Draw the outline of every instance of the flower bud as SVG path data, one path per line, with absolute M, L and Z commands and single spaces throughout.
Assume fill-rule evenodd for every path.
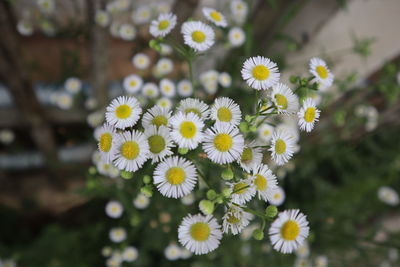
M 248 123 L 244 121 L 240 123 L 239 128 L 242 133 L 247 133 L 249 131 L 248 127 L 249 129 Z
M 225 169 L 224 169 L 221 174 L 221 177 L 225 180 L 229 180 L 233 179 L 234 175 L 234 174 L 231 168 L 229 167 Z
M 150 185 L 145 185 L 147 186 L 142 187 L 140 191 L 146 196 L 149 197 L 151 197 L 153 193 L 152 186 Z
M 266 208 L 265 213 L 266 217 L 271 218 L 269 219 L 273 219 L 278 213 L 278 210 L 276 206 L 272 205 L 271 205 Z
M 253 231 L 253 238 L 260 241 L 261 240 L 263 240 L 264 236 L 264 234 L 262 230 L 261 229 L 257 229 Z
M 148 175 L 144 175 L 143 177 L 143 181 L 145 184 L 149 184 L 151 181 L 151 177 Z
M 224 188 L 222 191 L 222 195 L 227 198 L 228 197 L 230 196 L 232 191 L 231 190 L 230 188 Z
M 203 214 L 207 215 L 211 215 L 213 213 L 214 209 L 214 203 L 212 201 L 208 200 L 201 200 L 199 204 L 199 208 Z
M 207 198 L 207 199 L 212 200 L 216 198 L 217 196 L 217 192 L 216 194 L 215 190 L 211 189 L 209 190 L 208 190 L 206 194 Z
M 121 174 L 121 177 L 125 179 L 129 179 L 133 178 L 133 172 L 129 172 L 129 171 L 122 170 L 120 174 Z
M 91 175 L 95 175 L 97 171 L 95 167 L 93 166 L 91 166 L 88 170 L 89 174 Z
M 188 153 L 189 149 L 187 148 L 179 148 L 178 151 L 179 154 L 184 155 Z

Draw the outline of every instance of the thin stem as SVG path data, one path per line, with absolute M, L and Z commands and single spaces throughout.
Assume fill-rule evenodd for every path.
M 205 178 L 204 174 L 199 170 L 201 169 L 197 169 L 197 171 L 200 177 L 204 182 L 207 186 L 209 188 L 211 188 L 210 184 L 208 182 Z
M 261 213 L 252 209 L 242 206 L 239 205 L 235 203 L 231 203 L 234 205 L 238 207 L 239 207 L 245 211 L 261 218 L 264 220 L 265 218 L 264 214 Z
M 189 76 L 192 86 L 195 87 L 193 73 L 192 58 L 190 55 L 187 59 L 189 67 Z

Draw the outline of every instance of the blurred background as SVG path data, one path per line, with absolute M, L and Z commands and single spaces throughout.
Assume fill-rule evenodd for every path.
M 400 214 L 398 193 L 400 189 L 400 65 L 400 0 L 254 0 L 240 1 L 218 0 L 0 0 L 0 266 L 120 266 L 106 260 L 120 248 L 109 240 L 109 228 L 123 225 L 129 234 L 126 244 L 136 247 L 134 262 L 122 262 L 122 266 L 400 266 Z M 252 232 L 236 237 L 228 237 L 217 251 L 205 256 L 182 255 L 173 262 L 165 249 L 176 241 L 176 229 L 183 216 L 198 207 L 192 198 L 183 204 L 175 200 L 165 200 L 155 193 L 151 199 L 143 199 L 135 185 L 126 186 L 116 170 L 98 163 L 93 130 L 104 122 L 104 109 L 114 97 L 124 94 L 122 82 L 127 75 L 138 74 L 147 82 L 158 84 L 161 78 L 167 77 L 176 83 L 187 77 L 188 66 L 167 47 L 162 48 L 161 54 L 150 48 L 149 22 L 161 13 L 170 11 L 177 14 L 179 24 L 190 18 L 200 17 L 203 6 L 214 7 L 228 17 L 230 27 L 239 27 L 246 35 L 246 40 L 239 44 L 222 37 L 226 32 L 217 33 L 218 44 L 196 61 L 194 67 L 196 78 L 226 72 L 232 77 L 232 86 L 227 88 L 203 85 L 205 90 L 193 94 L 209 102 L 219 95 L 229 96 L 240 103 L 242 110 L 252 110 L 249 92 L 242 83 L 239 70 L 248 56 L 263 55 L 277 62 L 283 75 L 282 80 L 288 82 L 290 75 L 306 74 L 309 59 L 316 56 L 325 59 L 335 75 L 335 85 L 327 91 L 315 93 L 322 113 L 320 121 L 312 134 L 302 137 L 300 143 L 301 148 L 289 165 L 275 170 L 287 195 L 283 208 L 299 208 L 307 215 L 312 231 L 306 246 L 295 255 L 284 255 L 273 252 L 268 240 L 258 241 L 250 238 Z M 107 217 L 104 208 L 109 199 L 117 199 L 123 203 L 128 214 L 117 222 Z M 241 3 L 248 8 L 243 16 L 234 15 L 235 4 Z M 161 103 L 162 98 L 143 95 L 144 103 Z M 141 53 L 148 64 L 134 62 L 133 57 Z M 172 35 L 180 41 L 179 25 Z M 179 101 L 180 97 L 164 100 L 166 104 Z

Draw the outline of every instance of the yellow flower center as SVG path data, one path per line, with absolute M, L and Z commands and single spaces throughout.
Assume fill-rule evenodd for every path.
M 122 156 L 127 159 L 130 160 L 136 159 L 140 152 L 140 149 L 138 143 L 134 141 L 128 141 L 124 143 L 123 143 L 120 151 Z
M 152 124 L 158 127 L 163 126 L 161 125 L 166 126 L 167 126 L 168 122 L 168 121 L 166 117 L 162 115 L 157 115 L 159 116 L 155 116 L 152 120 Z
M 187 114 L 191 112 L 197 115 L 201 118 L 201 113 L 198 109 L 194 108 L 189 108 L 185 109 L 185 114 Z
M 201 31 L 195 31 L 192 33 L 192 37 L 193 41 L 194 41 L 198 43 L 203 43 L 205 41 L 206 37 L 206 35 Z
M 240 222 L 240 220 L 233 215 L 232 214 L 228 216 L 227 221 L 228 223 L 232 224 L 236 224 Z
M 193 239 L 200 242 L 205 241 L 209 238 L 211 231 L 211 230 L 208 224 L 203 222 L 199 222 L 194 224 L 190 227 L 190 234 Z
M 282 139 L 278 139 L 277 141 L 276 139 L 275 146 L 275 153 L 278 154 L 282 154 L 286 152 L 286 144 Z
M 269 136 L 270 135 L 270 131 L 268 130 L 264 130 L 263 133 L 264 136 Z
M 233 143 L 233 139 L 230 135 L 223 133 L 215 136 L 214 140 L 214 144 L 217 150 L 221 152 L 225 152 L 232 148 Z
M 141 66 L 142 65 L 145 63 L 145 59 L 142 57 L 141 56 L 138 60 L 138 62 Z
M 256 179 L 255 177 L 254 183 L 256 186 L 257 190 L 262 191 L 264 191 L 267 187 L 267 179 L 263 176 L 259 174 L 256 174 Z
M 137 81 L 131 80 L 129 84 L 131 88 L 132 87 L 135 87 L 137 83 L 135 82 Z
M 119 208 L 118 210 L 117 206 L 112 206 L 111 211 L 113 213 L 114 213 L 118 212 Z
M 168 20 L 163 20 L 161 21 L 160 21 L 158 25 L 158 29 L 162 31 L 163 30 L 167 29 L 170 24 Z
M 276 102 L 279 107 L 279 108 L 283 109 L 287 109 L 288 105 L 288 101 L 286 97 L 284 95 L 280 94 L 276 94 L 275 97 Z
M 119 106 L 118 106 L 115 112 L 116 116 L 120 119 L 124 119 L 128 118 L 131 114 L 132 112 L 132 108 L 128 105 L 124 104 Z
M 182 168 L 178 167 L 171 167 L 166 173 L 166 178 L 169 183 L 173 185 L 179 185 L 185 181 L 186 175 L 185 171 Z
M 217 114 L 218 119 L 223 122 L 230 122 L 232 118 L 232 114 L 230 110 L 226 107 L 222 107 L 218 109 Z
M 242 35 L 238 33 L 234 33 L 233 38 L 235 39 L 239 39 L 241 36 Z
M 157 154 L 164 150 L 166 145 L 165 140 L 162 136 L 158 135 L 153 135 L 148 138 L 148 142 L 150 147 L 150 151 L 155 154 Z
M 185 121 L 181 123 L 180 128 L 180 132 L 183 137 L 188 139 L 192 138 L 196 135 L 197 131 L 197 127 L 196 126 L 193 122 L 189 121 Z
M 283 239 L 287 240 L 292 241 L 296 239 L 300 232 L 300 228 L 297 222 L 292 220 L 290 220 L 285 223 L 284 224 L 281 229 L 281 235 Z
M 277 194 L 274 194 L 274 199 L 276 199 L 276 200 L 280 198 L 280 194 L 279 193 L 275 193 Z
M 164 86 L 164 91 L 166 92 L 170 92 L 171 91 L 171 87 L 167 85 Z
M 327 68 L 321 65 L 319 66 L 317 66 L 316 69 L 317 74 L 321 77 L 319 78 L 326 79 L 328 76 L 328 72 Z
M 242 194 L 246 192 L 248 184 L 247 186 L 247 184 L 243 182 L 238 182 L 240 183 L 236 183 L 233 187 L 233 191 L 235 191 L 235 194 Z
M 100 149 L 101 151 L 106 152 L 110 151 L 112 144 L 112 135 L 109 133 L 103 133 L 100 137 L 99 143 Z
M 218 22 L 220 22 L 222 19 L 222 17 L 220 13 L 216 11 L 212 11 L 211 13 L 210 11 L 210 17 L 214 20 Z
M 241 161 L 246 163 L 247 162 L 251 161 L 253 158 L 253 153 L 251 148 L 247 147 L 243 150 L 243 152 L 241 156 Z
M 310 107 L 308 108 L 307 108 L 304 114 L 304 120 L 309 123 L 314 121 L 316 113 L 316 109 L 314 107 Z
M 252 74 L 255 79 L 260 81 L 265 80 L 270 76 L 270 70 L 266 67 L 263 65 L 258 65 L 254 67 L 252 71 Z

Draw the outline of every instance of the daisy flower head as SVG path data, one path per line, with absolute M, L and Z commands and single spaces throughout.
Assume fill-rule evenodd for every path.
M 236 235 L 240 233 L 244 228 L 248 226 L 252 217 L 250 213 L 246 212 L 241 208 L 235 205 L 232 204 L 228 206 L 226 211 L 222 219 L 223 219 L 223 225 L 222 223 L 223 232 L 226 233 L 232 232 L 233 235 Z
M 183 158 L 177 156 L 173 156 L 165 159 L 164 161 L 158 164 L 154 171 L 153 177 L 153 181 L 160 193 L 164 196 L 171 198 L 180 198 L 191 193 L 195 186 L 197 182 L 197 174 L 196 169 L 193 163 Z
M 243 179 L 238 182 L 234 183 L 227 183 L 230 187 L 232 192 L 231 196 L 231 200 L 232 202 L 240 205 L 244 204 L 248 202 L 255 196 L 256 192 L 256 188 L 253 186 L 252 179 L 246 178 L 248 179 Z
M 203 139 L 203 134 L 202 130 L 204 126 L 203 121 L 195 114 L 191 112 L 187 114 L 180 112 L 171 117 L 171 122 L 172 128 L 171 136 L 175 143 L 181 148 L 195 149 L 198 145 Z
M 280 78 L 280 74 L 276 63 L 272 62 L 270 59 L 260 56 L 252 57 L 248 59 L 244 62 L 243 67 L 241 71 L 242 77 L 247 83 L 251 87 L 257 90 L 264 90 L 274 86 L 278 83 Z
M 175 244 L 170 244 L 165 248 L 164 253 L 165 256 L 168 260 L 173 261 L 178 260 L 181 256 L 181 251 L 182 251 L 180 247 Z
M 133 205 L 138 209 L 144 209 L 148 207 L 150 203 L 150 198 L 145 195 L 141 193 L 139 193 L 133 201 Z
M 31 23 L 27 21 L 19 21 L 17 25 L 17 30 L 20 34 L 24 36 L 28 36 L 32 35 L 34 30 L 33 27 L 32 23 Z
M 192 95 L 193 93 L 193 87 L 190 81 L 188 80 L 181 80 L 177 85 L 178 94 L 182 97 L 188 97 Z
M 232 79 L 230 75 L 228 74 L 230 73 L 223 72 L 218 75 L 218 81 L 221 86 L 225 88 L 230 87 L 232 83 Z
M 279 213 L 277 218 L 271 225 L 269 232 L 270 239 L 273 246 L 275 250 L 279 251 L 285 254 L 294 252 L 297 248 L 303 244 L 304 240 L 308 237 L 309 231 L 308 221 L 306 220 L 306 216 L 298 210 L 291 209 L 293 210 L 286 210 Z
M 115 146 L 114 141 L 116 135 L 116 131 L 114 127 L 106 123 L 102 126 L 102 127 L 95 131 L 96 138 L 98 141 L 98 149 L 100 152 L 101 160 L 105 162 L 106 163 L 110 163 L 113 159 L 115 150 Z
M 112 200 L 107 203 L 106 206 L 105 211 L 106 209 L 106 214 L 111 218 L 117 218 L 121 217 L 123 212 L 123 208 L 122 204 L 118 201 Z
M 298 98 L 289 87 L 284 84 L 280 83 L 279 83 L 274 86 L 273 87 L 271 94 L 271 99 L 277 108 L 278 110 L 278 114 L 294 114 L 298 111 L 299 107 L 299 102 Z
M 257 165 L 261 164 L 262 158 L 263 157 L 262 152 L 262 148 L 257 146 L 259 145 L 254 141 L 252 141 L 252 142 L 244 146 L 243 152 L 238 160 L 238 162 L 244 171 L 250 172 L 253 166 L 253 165 Z
M 136 69 L 143 70 L 148 68 L 150 64 L 150 60 L 149 56 L 143 53 L 139 53 L 135 55 L 134 55 L 132 59 L 132 64 Z
M 208 94 L 213 95 L 217 92 L 218 88 L 218 81 L 219 73 L 215 70 L 209 70 L 200 74 L 199 79 L 201 84 L 204 88 L 205 90 Z
M 147 5 L 141 5 L 143 6 L 139 6 L 137 9 L 136 8 L 132 14 L 132 20 L 137 24 L 144 24 L 150 22 L 151 16 L 151 7 Z
M 137 248 L 136 248 L 132 246 L 127 246 L 129 247 L 125 247 L 125 248 L 122 252 L 122 259 L 127 262 L 132 262 L 136 261 L 139 255 Z
M 119 29 L 119 32 L 120 38 L 126 41 L 131 41 L 135 39 L 136 35 L 136 30 L 134 26 L 130 24 L 122 24 Z
M 142 121 L 142 125 L 145 129 L 154 125 L 154 126 L 158 127 L 163 126 L 168 127 L 170 124 L 171 113 L 168 109 L 162 108 L 158 106 L 153 106 L 152 108 L 148 109 L 146 113 L 143 116 Z
M 149 147 L 149 156 L 152 160 L 152 164 L 160 161 L 166 157 L 173 154 L 170 148 L 174 146 L 172 140 L 170 136 L 169 130 L 167 127 L 163 126 L 158 127 L 154 125 L 145 128 L 144 134 L 147 139 Z
M 110 240 L 115 243 L 119 243 L 125 240 L 127 235 L 126 230 L 124 228 L 120 227 L 115 227 L 110 230 L 109 235 Z
M 279 206 L 282 205 L 285 200 L 285 193 L 283 189 L 281 187 L 277 186 L 276 188 L 272 190 L 271 195 L 271 197 L 269 201 L 271 205 Z
M 159 88 L 161 92 L 162 95 L 166 97 L 170 97 L 170 98 L 175 96 L 176 92 L 175 84 L 170 80 L 165 78 L 160 81 Z
M 178 238 L 180 243 L 187 249 L 197 255 L 206 254 L 214 250 L 219 246 L 222 236 L 221 227 L 218 223 L 217 220 L 210 215 L 204 216 L 200 214 L 194 215 L 189 214 L 188 216 L 184 217 L 178 229 Z
M 166 97 L 161 97 L 163 98 L 158 99 L 156 103 L 156 105 L 167 110 L 170 110 L 172 107 L 172 102 L 170 98 Z
M 139 119 L 142 112 L 142 108 L 141 108 L 139 103 L 135 97 L 120 96 L 112 101 L 106 109 L 106 119 L 109 124 L 113 125 L 117 128 L 122 129 L 134 126 Z
M 141 168 L 149 156 L 149 146 L 145 136 L 141 132 L 133 130 L 135 131 L 126 131 L 122 133 L 117 136 L 116 144 L 116 152 L 114 162 L 115 166 L 121 170 L 125 170 L 127 171 L 134 172 Z
M 277 188 L 277 179 L 276 177 L 268 167 L 269 166 L 262 164 L 261 164 L 253 166 L 252 175 L 253 176 L 252 180 L 258 194 L 258 197 L 266 202 L 271 200 L 272 196 L 272 191 Z
M 300 129 L 304 131 L 309 132 L 314 128 L 314 124 L 319 120 L 320 115 L 320 111 L 316 107 L 315 101 L 311 98 L 308 98 L 304 100 L 303 105 L 300 110 L 297 114 L 299 119 L 298 123 L 300 127 Z
M 227 26 L 227 22 L 225 17 L 223 14 L 216 10 L 212 8 L 204 7 L 202 10 L 203 14 L 207 19 L 208 20 L 216 25 L 216 26 L 223 27 L 223 28 Z
M 258 138 L 259 138 L 261 142 L 269 143 L 271 139 L 274 132 L 274 128 L 272 125 L 265 123 L 261 125 L 260 125 L 257 130 L 258 134 Z
M 214 43 L 215 34 L 212 28 L 206 24 L 202 22 L 198 21 L 187 21 L 182 24 L 181 32 L 183 36 L 185 44 L 197 51 L 202 52 L 210 48 Z
M 383 186 L 378 189 L 378 198 L 383 202 L 386 204 L 393 206 L 397 206 L 399 203 L 399 196 L 397 192 L 392 188 L 387 186 Z
M 95 16 L 95 20 L 96 24 L 102 27 L 105 27 L 109 25 L 111 18 L 108 12 L 103 10 L 96 10 Z
M 172 60 L 168 58 L 160 58 L 156 64 L 155 68 L 157 76 L 164 76 L 169 74 L 173 71 L 174 65 Z
M 125 77 L 123 81 L 123 87 L 127 93 L 131 94 L 135 94 L 139 92 L 143 84 L 143 81 L 141 77 L 135 74 L 133 74 Z
M 171 55 L 173 53 L 173 49 L 170 45 L 162 43 L 160 45 L 161 49 L 160 54 L 163 56 Z
M 226 123 L 234 125 L 238 125 L 240 123 L 241 119 L 241 111 L 239 105 L 235 103 L 232 99 L 225 97 L 220 97 L 216 99 L 215 99 L 214 103 L 211 108 L 211 113 L 210 115 L 211 119 L 216 121 L 217 122 L 222 123 Z
M 156 84 L 152 82 L 147 82 L 149 83 L 145 83 L 142 88 L 142 94 L 147 97 L 153 99 L 158 97 L 159 96 L 159 92 L 158 88 Z
M 236 27 L 234 27 L 229 30 L 228 37 L 230 45 L 234 47 L 238 47 L 244 44 L 246 37 L 246 35 L 242 28 Z
M 243 151 L 244 145 L 244 138 L 240 133 L 237 127 L 233 125 L 224 123 L 216 123 L 211 129 L 207 129 L 204 135 L 203 145 L 203 149 L 207 154 L 208 158 L 213 162 L 220 164 L 225 164 L 230 163 L 240 158 Z
M 248 11 L 248 6 L 246 2 L 242 0 L 234 0 L 230 2 L 230 7 L 233 17 L 237 22 L 242 23 L 247 15 Z
M 209 106 L 202 101 L 198 99 L 192 98 L 187 98 L 180 101 L 177 110 L 177 112 L 181 112 L 185 114 L 192 113 L 196 114 L 197 116 L 203 120 L 207 120 L 210 112 L 209 107 Z
M 70 77 L 65 81 L 64 86 L 66 90 L 67 91 L 72 94 L 75 94 L 81 91 L 82 87 L 82 81 L 78 78 L 74 77 Z
M 284 164 L 289 161 L 289 160 L 293 155 L 295 147 L 295 142 L 293 137 L 288 131 L 282 130 L 276 130 L 273 135 L 271 142 L 271 146 L 269 150 L 271 153 L 273 159 L 279 167 L 280 166 Z
M 171 32 L 174 27 L 176 26 L 177 20 L 177 16 L 171 13 L 163 13 L 159 15 L 157 19 L 152 21 L 150 27 L 150 34 L 155 37 L 164 37 Z
M 314 81 L 318 83 L 319 84 L 319 88 L 323 90 L 329 87 L 333 84 L 334 79 L 334 75 L 332 74 L 327 66 L 327 64 L 322 59 L 318 58 L 312 58 L 310 61 L 309 65 L 310 69 L 309 68 L 310 73 L 314 76 Z

